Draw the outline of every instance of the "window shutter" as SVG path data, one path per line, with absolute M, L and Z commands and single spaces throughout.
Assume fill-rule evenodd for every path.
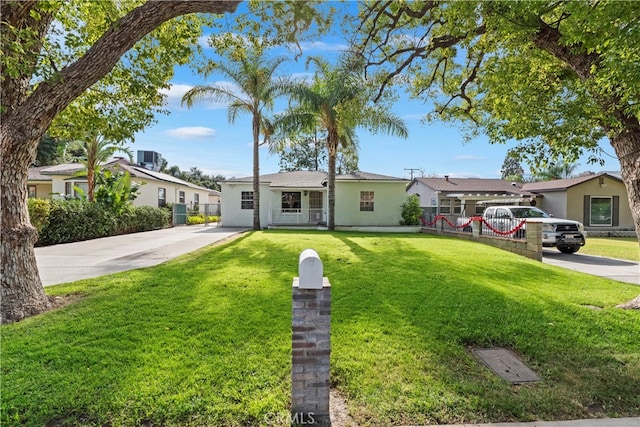
M 619 202 L 620 197 L 618 196 L 613 196 L 612 213 L 612 226 L 616 227 L 619 226 Z
M 590 225 L 590 195 L 584 195 L 583 208 L 583 223 L 586 227 Z

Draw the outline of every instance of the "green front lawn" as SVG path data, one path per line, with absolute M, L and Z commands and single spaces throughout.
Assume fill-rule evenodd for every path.
M 594 255 L 609 257 L 619 259 L 623 259 L 635 261 L 640 261 L 640 248 L 638 240 L 633 237 L 611 238 L 588 237 L 585 245 L 580 249 L 580 253 Z
M 51 295 L 77 294 L 78 300 L 62 309 L 2 328 L 2 426 L 86 425 L 245 426 L 286 419 L 290 396 L 291 287 L 300 251 L 310 247 L 318 251 L 332 286 L 332 385 L 346 397 L 350 413 L 359 425 L 417 424 L 629 416 L 640 416 L 640 312 L 614 308 L 640 294 L 638 287 L 556 268 L 473 242 L 419 234 L 414 235 L 267 231 L 253 233 L 232 242 L 205 249 L 160 266 L 48 288 Z M 544 381 L 519 387 L 507 384 L 483 367 L 469 352 L 469 348 L 497 346 L 512 348 Z

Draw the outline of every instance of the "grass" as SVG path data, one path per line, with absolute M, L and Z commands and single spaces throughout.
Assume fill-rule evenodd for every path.
M 286 420 L 290 397 L 291 285 L 300 251 L 311 246 L 319 253 L 332 286 L 332 385 L 345 395 L 351 415 L 359 425 L 421 424 L 629 416 L 640 416 L 640 312 L 614 308 L 640 294 L 636 286 L 564 270 L 472 242 L 426 235 L 266 231 L 252 233 L 235 241 L 196 252 L 159 266 L 47 288 L 52 295 L 78 294 L 79 300 L 61 309 L 2 328 L 2 412 L 0 422 L 3 426 L 83 425 L 243 426 L 267 424 L 268 420 Z M 544 381 L 517 387 L 503 382 L 470 355 L 469 348 L 501 345 L 514 350 Z
M 634 237 L 606 238 L 589 237 L 585 246 L 580 249 L 580 253 L 592 255 L 596 255 L 620 259 L 635 261 L 640 261 L 640 248 L 638 239 Z

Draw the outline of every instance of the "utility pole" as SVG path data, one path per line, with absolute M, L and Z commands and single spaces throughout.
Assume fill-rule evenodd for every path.
M 410 171 L 411 180 L 413 181 L 414 173 L 415 171 L 419 171 L 421 169 L 417 168 L 404 168 L 404 170 L 406 170 Z

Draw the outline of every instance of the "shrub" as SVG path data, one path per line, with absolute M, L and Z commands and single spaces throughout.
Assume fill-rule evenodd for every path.
M 135 217 L 136 231 L 148 231 L 165 227 L 169 224 L 171 217 L 170 213 L 166 209 L 162 209 L 148 206 L 134 207 Z
M 420 200 L 418 195 L 413 194 L 408 196 L 407 197 L 406 202 L 402 204 L 402 220 L 400 221 L 400 225 L 420 225 L 420 218 L 422 215 L 422 210 L 420 206 Z
M 51 209 L 50 199 L 45 199 L 29 198 L 28 201 L 28 210 L 31 224 L 36 228 L 39 235 L 48 223 Z
M 165 210 L 147 206 L 139 207 L 127 206 L 118 214 L 111 209 L 97 203 L 91 203 L 85 200 L 55 200 L 50 203 L 50 211 L 47 222 L 39 235 L 39 244 L 47 245 L 79 241 L 120 234 L 157 229 L 166 227 L 169 221 L 169 215 Z
M 55 244 L 86 240 L 115 234 L 117 227 L 115 215 L 97 204 L 82 200 L 53 200 L 51 203 L 51 210 L 49 216 L 49 222 L 44 228 L 40 237 L 40 243 L 45 244 Z
M 205 223 L 205 219 L 204 214 L 200 214 L 200 215 L 193 216 L 189 216 L 187 219 L 187 225 L 203 224 Z M 217 216 L 208 216 L 208 222 L 210 223 L 219 221 L 219 217 Z

